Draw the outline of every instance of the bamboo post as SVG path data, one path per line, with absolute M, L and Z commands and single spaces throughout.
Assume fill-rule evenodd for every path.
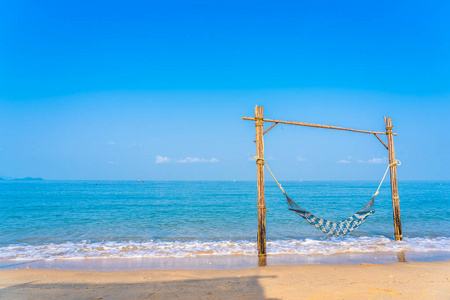
M 393 210 L 394 227 L 395 235 L 395 241 L 403 241 L 401 222 L 401 218 L 400 211 L 398 190 L 397 181 L 397 169 L 394 146 L 393 140 L 392 125 L 391 118 L 385 118 L 386 126 L 386 132 L 388 143 L 389 160 L 390 168 L 390 177 L 392 198 Z
M 264 128 L 263 115 L 263 107 L 255 106 L 255 119 L 256 141 L 257 158 L 256 162 L 257 166 L 257 195 L 258 227 L 257 243 L 258 251 L 258 266 L 262 267 L 267 265 L 266 248 L 266 227 L 265 216 L 266 210 L 264 190 L 264 149 L 263 132 Z

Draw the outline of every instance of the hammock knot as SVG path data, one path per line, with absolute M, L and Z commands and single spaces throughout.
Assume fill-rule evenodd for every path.
M 399 160 L 395 160 L 393 163 L 389 164 L 389 167 L 396 167 L 401 165 L 401 162 Z
M 261 158 L 257 157 L 256 157 L 252 155 L 252 157 L 256 160 L 256 164 L 263 165 L 265 164 L 265 160 Z

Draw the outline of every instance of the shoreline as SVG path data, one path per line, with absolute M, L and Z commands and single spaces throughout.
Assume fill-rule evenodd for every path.
M 46 270 L 0 270 L 0 298 L 9 299 L 145 299 L 174 299 L 178 298 L 191 299 L 340 299 L 344 298 L 361 299 L 397 298 L 402 299 L 448 299 L 450 295 L 450 261 L 443 262 L 413 262 L 381 264 L 335 265 L 290 265 L 234 270 L 145 271 L 111 272 Z
M 194 257 L 139 258 L 95 258 L 73 259 L 38 260 L 12 260 L 0 261 L 0 270 L 32 269 L 39 270 L 91 271 L 115 272 L 120 271 L 179 270 L 223 270 L 250 269 L 258 266 L 258 260 L 256 256 L 252 255 L 203 255 Z M 268 266 L 301 265 L 355 265 L 368 263 L 371 264 L 385 264 L 397 262 L 435 262 L 450 261 L 450 251 L 439 251 L 420 251 L 382 252 L 356 253 L 346 253 L 326 255 L 298 255 L 294 254 L 276 255 L 268 255 L 267 260 Z

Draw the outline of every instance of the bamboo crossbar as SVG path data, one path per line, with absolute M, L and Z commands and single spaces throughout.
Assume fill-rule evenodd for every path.
M 381 132 L 371 131 L 352 129 L 328 125 L 312 124 L 313 123 L 297 122 L 285 121 L 269 119 L 264 119 L 261 121 L 265 122 L 278 123 L 283 124 L 296 125 L 310 127 L 320 128 L 331 129 L 348 131 L 361 133 L 374 134 L 386 134 L 386 132 Z M 255 118 L 247 117 L 242 117 L 243 120 L 246 120 L 255 121 Z M 393 135 L 398 135 L 395 133 L 393 133 Z

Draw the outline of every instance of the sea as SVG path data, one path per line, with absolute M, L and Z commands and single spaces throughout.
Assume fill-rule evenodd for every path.
M 257 228 L 257 198 L 255 181 L 46 181 L 0 181 L 0 266 L 13 266 L 20 262 L 43 261 L 81 261 L 111 259 L 147 259 L 154 260 L 169 258 L 179 261 L 190 258 L 239 257 L 253 258 L 257 256 L 256 244 Z M 313 227 L 298 215 L 288 210 L 286 199 L 274 182 L 268 181 L 265 188 L 267 209 L 266 220 L 268 258 L 275 257 L 307 258 L 311 261 L 321 261 L 320 258 L 337 257 L 341 254 L 352 255 L 368 254 L 372 257 L 382 257 L 384 253 L 402 253 L 415 258 L 425 257 L 429 260 L 450 260 L 450 181 L 399 181 L 400 206 L 404 241 L 398 243 L 394 239 L 392 204 L 389 181 L 383 185 L 375 201 L 375 212 L 355 231 L 343 237 L 328 236 Z M 350 217 L 367 203 L 377 188 L 378 182 L 373 181 L 291 181 L 282 183 L 286 193 L 300 205 L 321 218 L 337 221 Z

